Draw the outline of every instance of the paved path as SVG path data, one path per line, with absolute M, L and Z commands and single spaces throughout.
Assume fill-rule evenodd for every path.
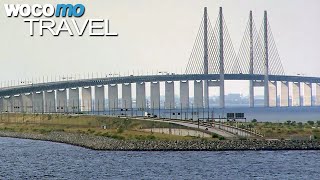
M 236 127 L 218 123 L 219 122 L 200 122 L 199 127 L 199 129 L 207 131 L 211 133 L 214 133 L 224 137 L 231 138 L 238 137 L 236 136 L 247 137 L 263 137 L 263 136 L 259 134 L 254 134 L 256 133 L 247 130 Z M 198 128 L 198 123 L 194 121 L 179 120 L 159 119 L 147 119 L 140 117 L 142 118 L 136 118 L 136 119 L 152 121 L 163 122 L 171 123 L 193 128 Z
M 220 129 L 216 127 L 211 127 L 205 126 L 201 124 L 199 125 L 199 129 L 207 131 L 211 133 L 214 133 L 219 135 L 225 137 L 229 138 L 236 137 L 236 135 L 228 132 L 224 130 Z M 153 119 L 135 118 L 133 119 L 135 119 L 151 121 L 159 122 L 163 122 L 175 124 L 187 127 L 194 128 L 198 129 L 198 125 L 193 123 L 180 121 L 175 120 L 171 120 L 163 119 L 165 120 Z

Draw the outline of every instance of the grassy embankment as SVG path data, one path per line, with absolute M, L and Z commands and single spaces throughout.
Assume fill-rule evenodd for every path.
M 186 137 L 167 134 L 141 131 L 141 129 L 164 128 L 175 128 L 188 129 L 185 127 L 164 122 L 156 122 L 131 119 L 127 119 L 114 117 L 94 116 L 79 115 L 73 116 L 69 115 L 49 114 L 43 114 L 45 115 L 37 114 L 33 115 L 27 114 L 16 114 L 7 113 L 1 114 L 0 121 L 0 131 L 7 131 L 21 132 L 34 133 L 39 133 L 43 134 L 56 131 L 74 133 L 79 133 L 98 136 L 103 136 L 118 139 L 125 139 L 152 140 L 156 139 L 163 140 L 183 140 L 192 139 L 198 137 Z M 107 127 L 104 130 L 103 126 Z M 219 138 L 214 136 L 212 137 Z
M 247 123 L 238 123 L 238 126 L 242 128 L 253 129 L 254 129 L 263 134 L 265 139 L 266 138 L 285 139 L 309 139 L 311 135 L 312 139 L 320 139 L 320 121 L 309 121 L 305 123 L 292 121 L 288 121 L 281 123 L 262 122 L 258 122 L 255 120 L 251 121 L 253 122 Z M 227 123 L 230 124 L 235 125 L 235 123 L 229 122 Z

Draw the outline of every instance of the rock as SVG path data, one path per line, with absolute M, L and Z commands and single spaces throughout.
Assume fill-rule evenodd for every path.
M 0 131 L 0 137 L 8 137 L 39 140 L 64 143 L 83 147 L 95 150 L 108 150 L 131 151 L 232 151 L 255 150 L 320 150 L 320 141 L 312 140 L 236 140 L 225 140 L 221 141 L 217 140 L 203 140 L 199 139 L 193 140 L 177 140 L 173 141 L 165 140 L 119 140 L 106 137 L 83 134 L 62 132 L 52 132 L 45 134 L 39 134 L 19 132 Z

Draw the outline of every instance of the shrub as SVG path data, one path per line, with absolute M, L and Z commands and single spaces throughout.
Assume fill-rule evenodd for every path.
M 269 134 L 273 132 L 269 129 L 265 132 Z
M 245 129 L 245 125 L 242 124 L 238 126 L 240 127 L 238 128 Z
M 37 131 L 41 134 L 45 134 L 50 132 L 53 130 L 49 129 L 33 129 L 34 132 L 38 132 Z
M 212 133 L 212 138 L 219 138 L 219 135 L 214 133 L 213 135 Z
M 101 136 L 103 134 L 100 132 L 95 133 L 96 136 Z
M 219 140 L 225 140 L 225 137 L 221 136 L 220 135 Z
M 314 121 L 307 121 L 308 124 L 312 126 L 314 125 Z
M 107 131 L 106 133 L 102 133 L 101 136 L 107 137 L 111 137 L 111 136 Z
M 148 134 L 147 139 L 151 140 L 155 140 L 157 138 L 153 135 L 149 135 Z
M 114 134 L 115 135 L 111 135 L 110 138 L 122 140 L 126 139 L 122 136 Z
M 88 129 L 87 132 L 91 134 L 93 134 L 95 131 L 96 130 Z
M 123 127 L 119 127 L 117 130 L 117 133 L 121 134 L 121 133 L 125 132 L 124 131 Z
M 248 126 L 248 128 L 253 128 L 254 126 L 254 125 L 250 123 Z
M 247 140 L 247 138 L 242 136 L 243 137 L 238 138 L 241 140 Z

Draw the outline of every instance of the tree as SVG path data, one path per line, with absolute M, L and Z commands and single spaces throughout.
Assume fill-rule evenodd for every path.
M 254 119 L 250 122 L 255 123 L 257 122 L 257 119 Z
M 248 128 L 253 128 L 254 126 L 254 125 L 250 123 L 249 125 L 248 123 Z
M 314 125 L 314 121 L 307 121 L 308 124 L 312 126 Z

